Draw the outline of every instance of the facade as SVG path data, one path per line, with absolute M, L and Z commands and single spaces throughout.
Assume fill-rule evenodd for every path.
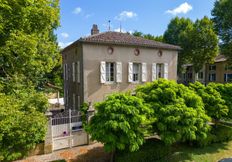
M 181 74 L 180 77 L 179 81 L 182 83 L 186 83 L 198 81 L 204 84 L 208 84 L 210 82 L 225 83 L 232 82 L 232 66 L 228 64 L 228 62 L 225 56 L 223 55 L 219 55 L 215 58 L 214 63 L 215 64 L 205 64 L 200 72 L 196 73 L 194 71 L 192 64 L 188 64 L 184 65 L 184 69 L 185 69 L 184 73 Z
M 81 38 L 69 46 L 62 50 L 64 73 L 64 82 L 65 102 L 66 108 L 73 109 L 79 109 L 83 102 L 91 102 L 93 103 L 104 100 L 111 93 L 132 90 L 139 84 L 143 84 L 147 82 L 150 82 L 159 78 L 166 78 L 172 80 L 177 80 L 177 63 L 178 51 L 180 47 L 153 41 L 123 33 L 107 31 L 109 32 L 99 33 L 96 25 L 94 25 L 91 32 L 91 36 L 85 38 Z

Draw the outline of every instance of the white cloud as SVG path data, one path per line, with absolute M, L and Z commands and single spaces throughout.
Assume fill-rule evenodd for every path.
M 93 16 L 94 16 L 93 12 L 92 14 L 86 14 L 85 17 L 87 19 Z
M 69 36 L 69 34 L 64 32 L 60 34 L 62 35 L 61 36 L 64 38 L 68 38 Z
M 62 49 L 73 43 L 74 42 L 65 42 L 67 43 L 63 42 L 59 42 L 58 44 Z
M 135 12 L 131 11 L 122 11 L 119 15 L 115 17 L 115 19 L 120 21 L 124 21 L 128 19 L 137 17 L 137 14 Z
M 80 14 L 82 11 L 83 10 L 79 7 L 78 7 L 74 9 L 73 13 L 76 14 Z
M 166 13 L 169 13 L 173 15 L 182 14 L 180 13 L 185 14 L 192 10 L 193 8 L 191 5 L 186 2 L 182 4 L 176 8 L 172 10 L 167 10 Z
M 120 28 L 116 28 L 118 29 L 114 29 L 115 32 L 120 32 Z M 122 34 L 123 33 L 124 33 L 128 32 L 124 29 L 121 29 Z

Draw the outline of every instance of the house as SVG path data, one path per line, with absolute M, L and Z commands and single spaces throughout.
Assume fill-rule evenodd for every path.
M 182 83 L 186 83 L 198 81 L 204 84 L 209 84 L 207 83 L 212 82 L 223 83 L 232 82 L 232 65 L 229 65 L 228 62 L 227 58 L 223 55 L 218 55 L 215 59 L 213 64 L 205 64 L 201 70 L 197 73 L 196 74 L 194 70 L 192 64 L 188 64 L 184 65 L 183 66 L 185 70 L 184 71 L 180 76 L 180 77 L 179 81 Z
M 180 47 L 133 36 L 127 33 L 115 32 L 110 31 L 99 33 L 97 25 L 93 25 L 91 32 L 91 36 L 81 38 L 62 50 L 64 73 L 64 86 L 65 102 L 66 108 L 75 109 L 79 109 L 83 102 L 91 102 L 93 103 L 104 100 L 110 93 L 125 91 L 134 89 L 139 84 L 150 82 L 159 78 L 166 78 L 172 80 L 177 80 L 177 58 Z

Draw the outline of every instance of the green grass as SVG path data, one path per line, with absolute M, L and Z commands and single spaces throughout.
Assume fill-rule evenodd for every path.
M 129 161 L 138 162 L 152 162 L 156 161 L 161 162 L 210 162 L 216 162 L 221 159 L 226 158 L 232 157 L 232 141 L 221 143 L 215 143 L 205 147 L 199 147 L 191 146 L 184 144 L 177 144 L 171 147 L 171 149 L 166 146 L 161 144 L 160 142 L 156 143 L 157 141 L 149 142 L 142 147 L 139 151 L 132 153 L 117 153 L 116 156 L 116 162 L 124 162 L 122 161 L 131 162 Z M 162 155 L 161 157 L 157 157 L 157 155 Z M 163 155 L 166 154 L 165 156 Z M 149 158 L 146 157 L 148 156 Z M 156 159 L 159 158 L 161 159 Z

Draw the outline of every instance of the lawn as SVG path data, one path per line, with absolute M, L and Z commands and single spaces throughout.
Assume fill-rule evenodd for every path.
M 232 157 L 232 141 L 223 143 L 219 143 L 211 144 L 210 146 L 204 147 L 203 148 L 199 147 L 189 146 L 184 144 L 180 144 L 169 147 L 164 146 L 161 141 L 154 140 L 152 141 L 150 140 L 138 151 L 134 153 L 117 153 L 116 156 L 116 162 L 124 162 L 122 161 L 133 162 L 154 162 L 152 161 L 165 162 L 169 161 L 174 162 L 192 162 L 190 161 L 199 162 L 216 162 L 221 159 L 226 158 Z

